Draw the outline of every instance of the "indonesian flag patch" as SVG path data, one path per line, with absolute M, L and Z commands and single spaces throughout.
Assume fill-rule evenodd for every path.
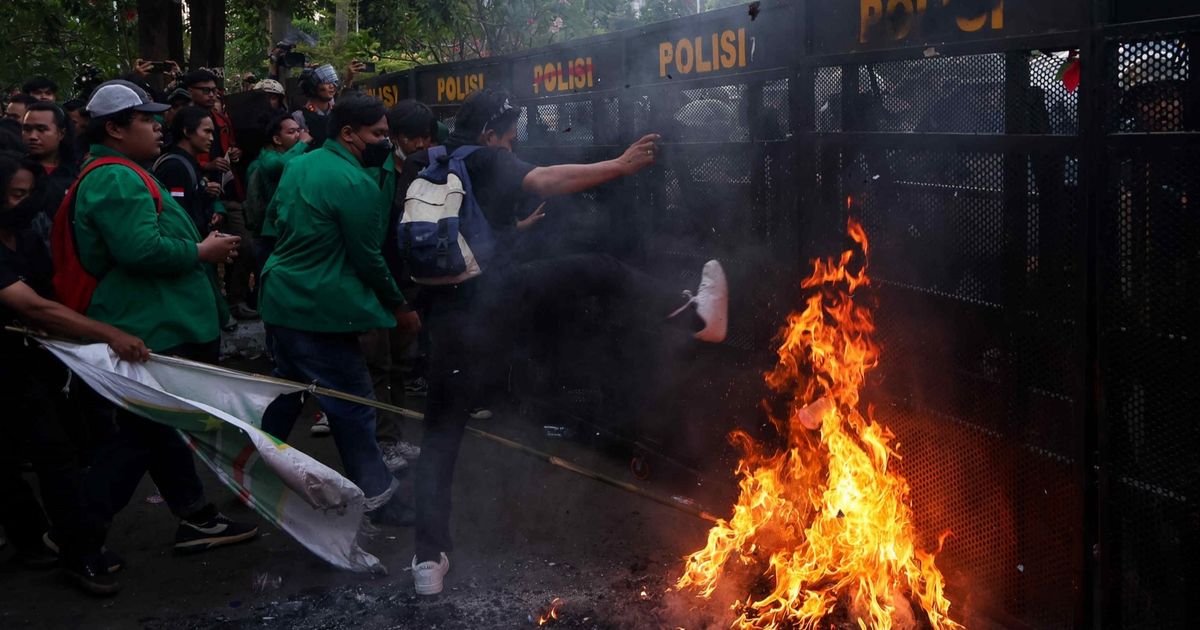
M 176 198 L 181 198 L 185 196 L 184 188 L 170 188 L 169 191 L 171 197 Z

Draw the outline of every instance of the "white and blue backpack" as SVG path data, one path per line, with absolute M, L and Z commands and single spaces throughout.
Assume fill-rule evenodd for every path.
M 397 240 L 414 282 L 427 285 L 443 285 L 456 284 L 481 274 L 495 247 L 495 236 L 473 194 L 464 160 L 481 146 L 462 146 L 447 156 L 445 148 L 439 146 L 428 150 L 430 164 L 407 189 L 402 217 L 397 227 Z

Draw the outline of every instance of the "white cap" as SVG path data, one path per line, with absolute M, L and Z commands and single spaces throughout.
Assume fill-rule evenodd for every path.
M 154 102 L 144 90 L 132 82 L 117 79 L 108 81 L 100 85 L 93 93 L 85 109 L 91 117 L 102 117 L 128 109 L 141 112 L 158 113 L 169 109 L 169 105 Z

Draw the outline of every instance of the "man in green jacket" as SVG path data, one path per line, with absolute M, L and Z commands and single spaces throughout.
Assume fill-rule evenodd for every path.
M 76 190 L 73 230 L 81 264 L 99 280 L 86 315 L 140 338 L 155 352 L 215 363 L 219 352 L 218 294 L 203 264 L 231 260 L 239 240 L 215 232 L 202 239 L 190 217 L 155 179 L 162 202 L 160 212 L 135 166 L 114 164 L 98 168 L 83 178 Z M 94 594 L 109 594 L 117 590 L 109 570 L 114 566 L 102 545 L 113 517 L 127 504 L 144 474 L 149 472 L 172 511 L 182 519 L 176 535 L 176 550 L 197 551 L 253 538 L 258 527 L 229 520 L 207 501 L 188 446 L 172 428 L 104 403 L 101 411 L 104 417 L 91 428 L 100 434 L 83 490 L 80 543 L 62 549 L 65 571 L 75 584 Z M 87 105 L 90 121 L 86 133 L 92 159 L 117 156 L 141 164 L 152 160 L 160 153 L 162 134 L 154 115 L 168 106 L 152 102 L 140 87 L 120 79 L 99 86 Z
M 268 142 L 256 159 L 251 162 L 246 172 L 247 192 L 243 205 L 248 229 L 254 240 L 255 265 L 256 277 L 261 279 L 263 267 L 273 250 L 276 237 L 274 229 L 274 215 L 270 205 L 285 167 L 293 159 L 305 153 L 313 137 L 287 114 L 278 114 L 266 126 L 266 136 Z M 251 303 L 257 308 L 257 296 L 253 295 Z
M 384 106 L 374 97 L 350 96 L 333 107 L 326 144 L 291 161 L 285 171 L 271 205 L 278 241 L 264 268 L 259 306 L 279 376 L 374 399 L 372 381 L 358 341 L 359 332 L 394 326 L 413 332 L 421 325 L 392 278 L 381 252 L 388 200 L 384 200 L 377 177 L 373 177 L 391 152 Z M 371 520 L 386 524 L 411 524 L 413 509 L 393 496 L 398 484 L 384 463 L 375 434 L 376 417 L 372 408 L 318 395 L 321 408 L 326 412 L 347 476 L 364 491 Z M 267 409 L 262 428 L 282 440 L 287 440 L 302 406 L 300 394 L 282 396 Z

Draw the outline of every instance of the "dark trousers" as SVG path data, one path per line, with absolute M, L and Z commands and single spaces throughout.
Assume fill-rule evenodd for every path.
M 128 503 L 144 475 L 148 472 L 173 513 L 180 518 L 186 518 L 207 506 L 202 483 L 197 474 L 191 450 L 177 430 L 116 407 L 106 401 L 99 401 L 89 427 L 96 433 L 97 444 L 90 457 L 91 465 L 83 481 L 81 508 L 81 536 L 78 549 L 64 552 L 85 555 L 98 553 L 113 519 Z M 160 353 L 215 364 L 219 353 L 219 340 L 202 344 L 186 344 Z
M 238 255 L 233 262 L 225 265 L 224 277 L 226 289 L 226 297 L 229 304 L 246 303 L 252 299 L 249 282 L 251 274 L 258 270 L 256 263 L 257 248 L 253 236 L 246 227 L 244 211 L 240 203 L 225 202 L 227 211 L 225 223 L 222 227 L 223 232 L 241 237 Z
M 415 477 L 416 521 L 416 549 L 419 561 L 432 560 L 453 548 L 450 534 L 451 490 L 457 457 L 471 406 L 483 384 L 495 376 L 483 373 L 499 364 L 493 358 L 512 341 L 519 321 L 546 306 L 593 296 L 613 297 L 637 311 L 638 320 L 660 321 L 685 302 L 681 293 L 662 286 L 658 281 L 608 255 L 582 254 L 534 261 L 489 272 L 460 285 L 423 288 L 424 323 L 430 339 L 429 382 L 424 434 Z
M 355 333 L 321 333 L 297 330 L 268 324 L 266 328 L 276 366 L 275 373 L 279 377 L 304 383 L 309 383 L 374 400 L 372 382 Z M 339 399 L 318 395 L 318 402 L 328 418 L 332 434 L 348 478 L 360 488 L 368 498 L 380 496 L 391 488 L 394 478 L 384 464 L 376 436 L 375 410 L 363 405 Z M 287 440 L 303 407 L 303 398 L 303 392 L 281 396 L 270 405 L 264 414 L 262 429 L 281 440 Z
M 264 266 L 273 251 L 276 240 L 274 237 L 254 236 L 253 248 L 256 284 L 255 289 L 248 297 L 248 304 L 257 309 L 258 294 L 258 290 L 261 286 L 261 279 Z
M 398 389 L 392 387 L 398 382 L 399 371 L 396 365 L 396 358 L 402 355 L 410 344 L 415 342 L 415 336 L 404 335 L 394 328 L 373 329 L 359 335 L 360 346 L 369 371 L 377 401 L 402 407 L 405 401 L 403 386 Z M 388 411 L 376 410 L 376 437 L 381 444 L 386 442 L 397 443 L 403 440 L 403 420 L 398 414 Z
M 0 389 L 5 408 L 5 439 L 0 441 L 0 523 L 16 548 L 28 550 L 41 548 L 41 536 L 54 525 L 56 542 L 61 543 L 77 535 L 79 519 L 78 496 L 83 473 L 81 448 L 84 438 L 78 416 L 62 391 L 68 380 L 68 370 L 48 352 L 38 347 L 14 347 L 6 359 L 19 369 L 6 374 Z M 41 504 L 21 475 L 23 459 L 31 462 L 39 484 Z

